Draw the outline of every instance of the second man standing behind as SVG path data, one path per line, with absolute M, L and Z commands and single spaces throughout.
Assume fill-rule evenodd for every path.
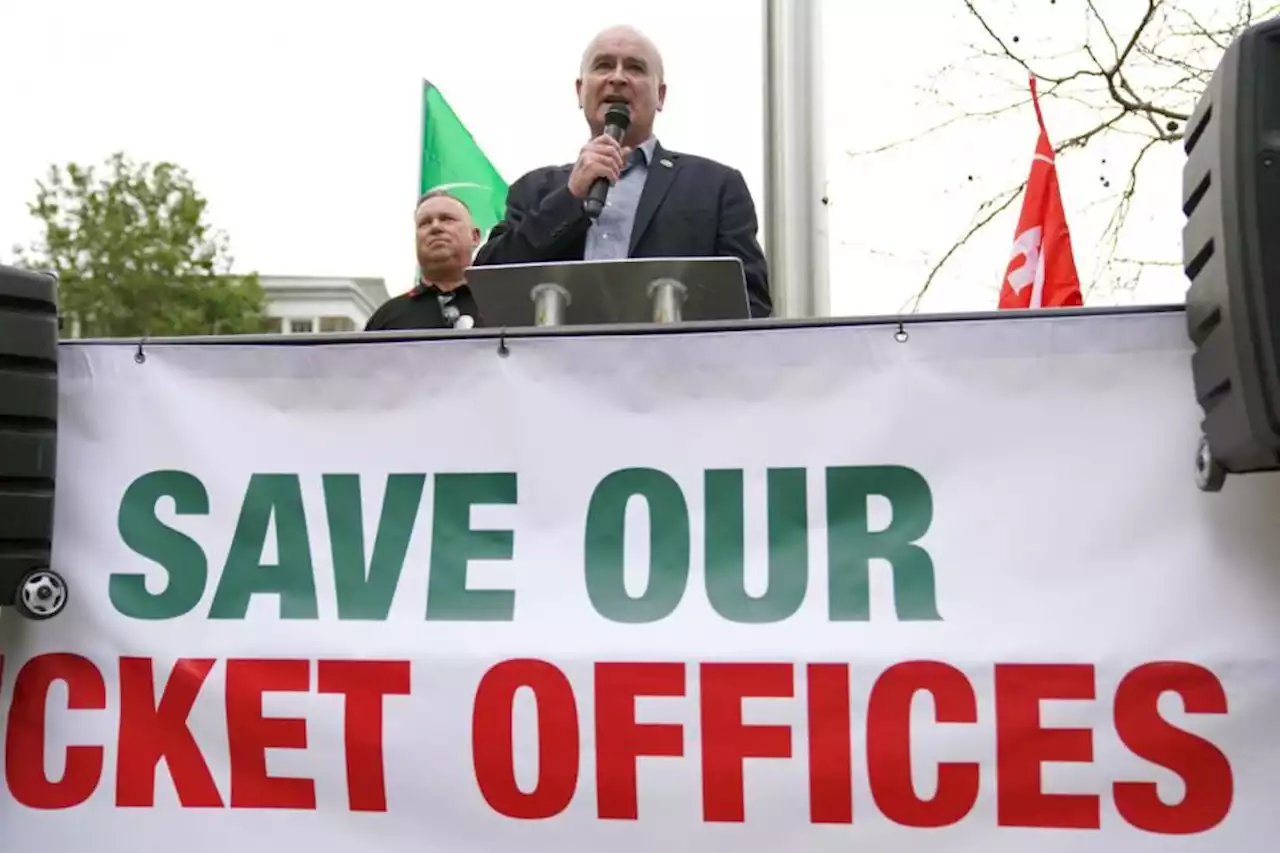
M 466 272 L 480 237 L 467 206 L 459 199 L 442 190 L 434 190 L 422 196 L 414 213 L 417 258 L 421 277 L 412 289 L 389 300 L 377 309 L 367 322 L 365 331 L 471 328 L 482 324 L 475 298 L 466 282 Z

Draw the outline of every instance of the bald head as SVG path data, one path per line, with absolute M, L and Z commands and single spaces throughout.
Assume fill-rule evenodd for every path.
M 415 212 L 415 221 L 416 221 L 425 204 L 434 199 L 445 199 L 461 208 L 469 222 L 471 218 L 471 212 L 469 206 L 459 198 L 446 189 L 438 188 L 427 192 L 420 197 Z
M 594 137 L 602 134 L 605 114 L 611 103 L 625 102 L 630 108 L 631 124 L 622 144 L 632 147 L 640 145 L 652 135 L 655 114 L 663 108 L 666 91 L 662 58 L 655 44 L 636 28 L 624 24 L 604 29 L 592 39 L 584 51 L 576 85 L 579 102 Z
M 648 53 L 659 83 L 664 81 L 664 69 L 661 55 L 655 43 L 642 32 L 630 25 L 615 25 L 600 31 L 588 44 L 583 53 L 580 68 L 580 74 L 585 75 L 589 62 L 601 44 L 619 39 L 626 40 L 641 47 Z

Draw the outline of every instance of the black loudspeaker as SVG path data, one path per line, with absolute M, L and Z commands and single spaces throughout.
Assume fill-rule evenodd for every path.
M 0 266 L 0 605 L 15 607 L 20 614 L 37 620 L 56 616 L 66 606 L 68 593 L 66 582 L 51 566 L 56 466 L 58 408 L 58 336 L 57 281 L 55 276 Z
M 1203 412 L 1202 436 L 1196 462 L 1197 483 L 1206 491 L 1219 491 L 1228 474 L 1280 470 L 1280 149 L 1280 17 L 1245 29 L 1229 46 L 1186 127 L 1182 199 L 1187 220 L 1183 232 L 1183 265 L 1190 282 L 1186 300 L 1188 331 L 1193 344 L 1192 371 L 1195 394 Z

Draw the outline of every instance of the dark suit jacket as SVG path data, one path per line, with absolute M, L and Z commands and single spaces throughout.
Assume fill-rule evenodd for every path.
M 758 223 L 754 204 L 740 172 L 709 159 L 666 150 L 657 144 L 638 207 L 628 257 L 737 257 L 742 261 L 752 317 L 768 317 L 772 311 L 767 264 L 757 238 Z M 572 165 L 539 168 L 523 176 L 509 187 L 506 217 L 493 228 L 488 239 L 475 256 L 474 265 L 528 263 L 583 260 L 589 221 L 579 200 L 566 188 Z M 671 169 L 660 164 L 663 158 L 672 162 Z

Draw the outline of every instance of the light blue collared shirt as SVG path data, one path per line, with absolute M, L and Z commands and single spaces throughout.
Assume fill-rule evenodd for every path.
M 656 138 L 652 136 L 632 152 L 631 161 L 624 169 L 618 183 L 610 188 L 604 209 L 588 231 L 584 256 L 584 260 L 614 260 L 627 258 L 639 201 L 644 188 L 656 145 Z

